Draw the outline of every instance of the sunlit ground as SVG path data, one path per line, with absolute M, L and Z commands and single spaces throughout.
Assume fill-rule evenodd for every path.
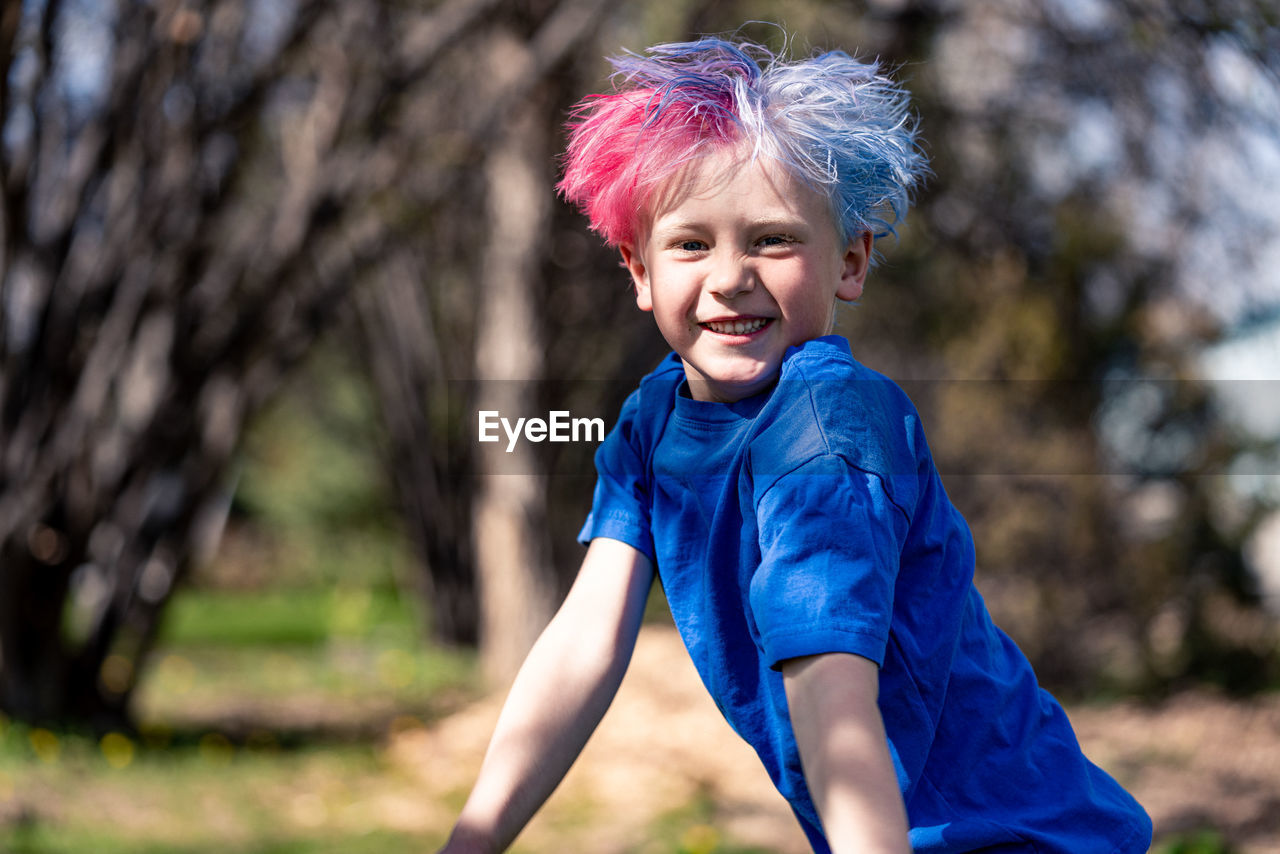
M 97 739 L 0 723 L 0 851 L 15 854 L 78 852 L 281 854 L 312 852 L 430 852 L 441 841 L 463 800 L 500 702 L 478 693 L 469 656 L 432 650 L 418 641 L 411 614 L 390 594 L 292 594 L 290 597 L 194 592 L 179 604 L 140 699 L 141 736 L 111 734 Z M 804 851 L 803 839 L 745 747 L 736 742 L 699 688 L 669 627 L 649 626 L 617 704 L 580 763 L 515 849 L 524 852 L 737 854 Z M 1242 706 L 1197 693 L 1153 710 L 1130 704 L 1073 708 L 1088 751 L 1139 793 L 1164 825 L 1155 850 L 1167 854 L 1277 851 L 1276 744 L 1280 737 L 1280 706 L 1273 697 Z
M 439 835 L 412 801 L 412 786 L 386 762 L 386 747 L 396 732 L 420 725 L 462 703 L 471 693 L 471 661 L 467 655 L 434 651 L 420 644 L 409 613 L 392 595 L 359 590 L 335 593 L 303 591 L 273 594 L 189 593 L 175 601 L 166 636 L 138 698 L 140 734 L 108 734 L 101 739 L 0 725 L 0 850 L 18 852 L 104 851 L 161 852 L 413 851 L 429 846 Z
M 192 592 L 179 598 L 138 700 L 140 733 L 91 737 L 0 723 L 0 850 L 7 854 L 201 852 L 413 852 L 434 850 L 460 807 L 492 721 L 494 701 L 478 697 L 471 655 L 430 649 L 419 641 L 413 615 L 389 593 L 295 591 L 281 594 Z M 711 796 L 688 784 L 673 803 L 628 791 L 628 777 L 604 800 L 589 788 L 566 786 L 517 851 L 760 852 L 773 849 L 746 846 L 714 826 L 717 807 Z M 623 828 L 622 844 L 598 836 L 600 829 Z M 639 795 L 640 827 L 623 813 Z M 448 743 L 425 756 L 444 726 Z M 658 726 L 661 716 L 651 707 L 642 715 Z

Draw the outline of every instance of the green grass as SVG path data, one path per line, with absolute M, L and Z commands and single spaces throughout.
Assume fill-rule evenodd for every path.
M 1206 829 L 1197 832 L 1182 834 L 1162 841 L 1152 849 L 1154 854 L 1234 854 L 1238 850 L 1225 841 L 1219 831 Z
M 423 641 L 415 612 L 393 589 L 315 587 L 256 593 L 189 589 L 178 594 L 135 700 L 140 734 L 113 733 L 103 737 L 33 728 L 0 719 L 0 852 L 7 854 L 58 854 L 62 852 L 220 854 L 431 851 L 440 841 L 440 827 L 400 821 L 386 804 L 411 800 L 414 785 L 385 753 L 393 731 L 419 725 L 454 709 L 478 691 L 473 654 L 434 648 Z
M 170 646 L 207 645 L 221 647 L 239 646 L 244 647 L 321 646 L 335 639 L 379 637 L 403 642 L 417 640 L 418 624 L 415 612 L 395 590 L 335 587 L 248 591 L 187 591 L 175 598 L 166 612 L 160 643 Z
M 326 711 L 314 719 L 354 721 L 399 713 L 433 716 L 477 689 L 475 657 L 470 651 L 441 649 L 423 642 L 415 613 L 392 590 L 301 590 L 256 593 L 191 591 L 173 603 L 152 668 L 142 682 L 138 698 L 139 716 L 148 723 L 187 719 L 202 709 L 234 710 L 236 697 L 255 716 L 274 711 L 286 728 L 295 724 L 300 710 L 309 707 Z M 286 700 L 292 712 L 279 707 Z
M 231 852 L 416 852 L 432 850 L 441 835 L 437 827 L 398 828 L 385 803 L 411 799 L 415 783 L 385 753 L 390 733 L 398 727 L 420 725 L 419 706 L 383 696 L 379 712 L 371 717 L 362 711 L 376 689 L 351 689 L 338 695 L 322 681 L 305 684 L 303 708 L 325 703 L 337 708 L 334 722 L 311 726 L 290 719 L 292 707 L 254 712 L 264 698 L 242 684 L 232 704 L 245 704 L 249 727 L 226 714 L 214 714 L 207 720 L 175 725 L 173 717 L 153 722 L 138 739 L 114 732 L 101 738 L 0 722 L 0 851 L 10 854 L 59 854 L 63 852 Z M 194 690 L 185 697 L 162 697 L 175 713 L 200 716 L 206 693 Z M 317 666 L 309 671 L 314 678 L 325 669 Z
M 81 833 L 60 831 L 38 823 L 28 826 L 0 832 L 0 849 L 9 854 L 81 854 L 92 851 L 96 854 L 388 854 L 430 851 L 443 841 L 438 835 L 414 835 L 375 831 L 355 834 L 327 833 L 322 835 L 262 839 L 238 844 L 216 839 L 193 842 L 144 842 L 128 836 L 118 836 L 96 829 L 89 829 Z

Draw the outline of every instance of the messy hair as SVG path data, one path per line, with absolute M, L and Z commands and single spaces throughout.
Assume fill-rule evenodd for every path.
M 880 73 L 879 63 L 863 63 L 838 50 L 801 60 L 787 61 L 758 45 L 705 38 L 697 41 L 654 46 L 643 56 L 631 53 L 612 58 L 614 92 L 585 97 L 572 111 L 560 193 L 583 210 L 593 227 L 610 246 L 636 241 L 636 227 L 657 191 L 694 160 L 729 147 L 744 146 L 750 157 L 768 156 L 828 198 L 843 241 L 869 230 L 877 236 L 893 233 L 908 209 L 911 193 L 928 169 L 918 143 L 907 91 Z

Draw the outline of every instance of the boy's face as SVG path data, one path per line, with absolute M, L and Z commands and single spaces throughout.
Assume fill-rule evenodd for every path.
M 663 336 L 682 359 L 692 396 L 699 400 L 732 402 L 763 391 L 777 378 L 786 348 L 830 333 L 837 298 L 850 301 L 860 296 L 868 267 L 871 239 L 869 232 L 848 243 L 841 241 L 826 199 L 767 158 L 745 160 L 731 149 L 694 164 L 681 191 L 659 201 L 640 243 L 621 246 L 623 259 L 634 280 L 639 308 L 652 312 Z

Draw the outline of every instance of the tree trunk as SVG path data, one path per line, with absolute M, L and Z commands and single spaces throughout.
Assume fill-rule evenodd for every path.
M 489 235 L 478 294 L 479 311 L 476 348 L 477 410 L 493 410 L 512 420 L 536 416 L 538 384 L 543 372 L 543 345 L 538 326 L 539 307 L 534 300 L 540 260 L 549 230 L 549 201 L 543 168 L 546 161 L 544 138 L 533 106 L 527 104 L 504 131 L 486 163 Z M 477 444 L 480 474 L 474 508 L 474 552 L 481 595 L 482 660 L 486 676 L 496 684 L 510 679 L 552 613 L 556 587 L 549 561 L 545 475 L 539 473 L 533 447 L 519 440 L 508 453 L 506 442 Z
M 47 526 L 31 530 L 26 547 L 15 539 L 4 544 L 0 557 L 0 707 L 16 718 L 24 720 L 47 720 L 61 716 L 65 705 L 63 696 L 68 666 L 67 651 L 61 639 L 62 604 L 66 598 L 70 577 L 66 546 L 60 534 Z
M 470 479 L 463 476 L 468 468 L 465 446 L 450 433 L 450 396 L 456 384 L 448 383 L 428 295 L 418 282 L 426 277 L 425 264 L 405 253 L 390 264 L 384 273 L 359 292 L 360 342 L 376 391 L 386 436 L 385 459 L 403 521 L 424 569 L 415 574 L 419 595 L 430 616 L 428 629 L 436 643 L 475 646 L 479 640 L 478 592 L 471 560 L 470 526 L 468 516 Z

